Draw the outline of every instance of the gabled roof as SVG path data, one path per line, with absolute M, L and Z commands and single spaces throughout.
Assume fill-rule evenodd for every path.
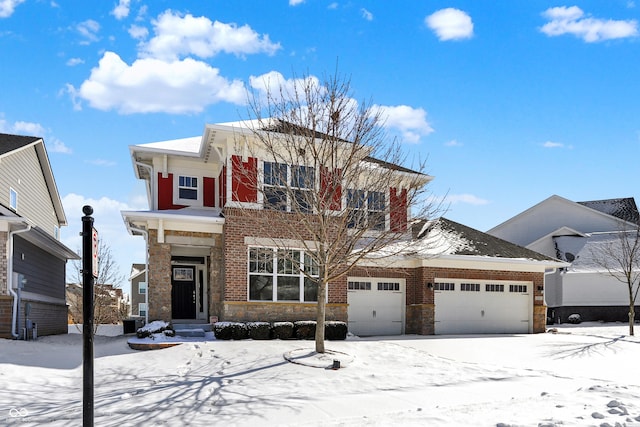
M 634 198 L 617 198 L 615 199 L 610 199 L 590 201 L 578 202 L 577 203 L 590 208 L 635 224 L 640 224 L 640 215 Z
M 0 158 L 7 156 L 16 151 L 32 145 L 34 146 L 38 157 L 44 178 L 48 188 L 58 221 L 60 225 L 67 225 L 67 221 L 66 217 L 48 156 L 46 150 L 43 139 L 39 137 L 15 135 L 0 133 Z
M 546 261 L 557 262 L 558 260 L 539 253 L 464 225 L 442 217 L 436 220 L 422 223 L 422 227 L 418 233 L 417 240 L 429 244 L 430 240 L 434 241 L 441 237 L 441 242 L 435 250 L 435 254 L 441 251 L 448 255 L 467 255 L 497 258 L 522 259 L 537 261 Z
M 0 157 L 6 154 L 29 145 L 32 144 L 41 139 L 37 137 L 16 135 L 0 133 Z

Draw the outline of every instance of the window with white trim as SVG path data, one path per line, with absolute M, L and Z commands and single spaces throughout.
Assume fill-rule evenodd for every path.
M 198 200 L 198 181 L 199 181 L 197 177 L 180 175 L 178 178 L 178 198 L 186 200 Z
M 436 282 L 435 284 L 434 282 L 434 290 L 443 291 L 455 291 L 455 283 Z
M 309 166 L 297 165 L 290 166 L 284 163 L 272 162 L 264 162 L 263 166 L 264 176 L 263 180 L 264 190 L 264 207 L 268 209 L 309 213 L 313 210 L 313 202 L 315 183 L 315 169 Z
M 524 285 L 512 284 L 510 285 L 509 286 L 509 292 L 516 293 L 527 293 L 527 285 Z
M 146 316 L 147 308 L 147 304 L 145 303 L 139 303 L 138 306 L 138 315 L 141 316 Z
M 348 290 L 371 290 L 371 282 L 370 282 L 349 281 L 348 284 Z
M 504 292 L 504 284 L 485 284 L 485 291 L 488 292 Z
M 310 256 L 301 250 L 266 248 L 249 248 L 248 272 L 249 280 L 249 300 L 262 301 L 284 301 L 313 302 L 317 301 L 317 284 L 313 277 L 318 277 L 319 269 Z
M 147 283 L 145 282 L 140 282 L 138 285 L 138 293 L 141 294 L 146 294 L 147 288 Z
M 461 283 L 460 286 L 461 291 L 474 292 L 479 292 L 480 290 L 480 284 L 478 283 Z
M 399 291 L 400 289 L 400 283 L 394 282 L 379 282 L 378 285 L 378 290 L 381 291 Z
M 385 210 L 385 194 L 381 192 L 368 191 L 353 189 L 347 189 L 346 204 L 349 211 L 349 228 L 368 228 L 376 230 L 384 230 L 386 225 Z
M 9 207 L 15 211 L 17 211 L 18 205 L 18 195 L 17 191 L 10 187 L 9 192 Z

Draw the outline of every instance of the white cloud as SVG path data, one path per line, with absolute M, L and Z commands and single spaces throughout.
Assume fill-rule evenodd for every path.
M 453 8 L 446 8 L 435 12 L 425 18 L 425 22 L 428 27 L 435 32 L 440 41 L 465 39 L 473 37 L 473 23 L 471 18 L 466 12 Z
M 240 56 L 248 54 L 266 53 L 273 56 L 281 47 L 279 43 L 272 43 L 267 35 L 260 35 L 247 25 L 239 26 L 233 23 L 224 23 L 210 20 L 206 17 L 195 17 L 189 14 L 182 16 L 171 11 L 166 11 L 153 21 L 155 36 L 141 46 L 140 56 L 171 61 L 183 57 L 192 55 L 202 58 L 210 58 L 222 52 L 234 54 Z
M 190 58 L 168 62 L 150 58 L 136 60 L 129 66 L 114 52 L 105 52 L 97 67 L 93 69 L 89 78 L 83 82 L 79 89 L 69 86 L 68 90 L 74 99 L 81 98 L 85 100 L 93 107 L 100 110 L 110 110 L 114 109 L 123 114 L 161 112 L 179 114 L 200 112 L 207 106 L 221 101 L 242 104 L 247 100 L 243 83 L 237 80 L 231 81 L 219 75 L 219 70 L 208 65 Z
M 54 153 L 71 154 L 72 150 L 61 141 L 55 137 L 50 135 L 50 132 L 45 127 L 38 123 L 22 121 L 18 121 L 11 124 L 2 118 L 4 114 L 0 114 L 0 132 L 38 137 L 43 138 L 46 146 L 49 153 Z
M 96 21 L 90 19 L 85 21 L 84 21 L 76 26 L 76 30 L 84 37 L 84 41 L 80 44 L 89 44 L 99 40 L 98 33 L 100 29 L 100 24 Z
M 119 2 L 112 11 L 111 13 L 116 19 L 120 20 L 125 18 L 129 15 L 130 11 L 130 0 L 119 0 Z
M 567 6 L 548 8 L 542 15 L 550 21 L 540 28 L 540 31 L 551 37 L 567 34 L 572 34 L 588 43 L 614 39 L 632 37 L 638 37 L 638 22 L 635 20 L 609 20 L 593 18 L 587 15 L 577 6 L 568 7 Z
M 66 63 L 67 66 L 74 66 L 82 64 L 85 62 L 83 59 L 79 58 L 70 58 Z
M 447 141 L 444 145 L 448 147 L 453 147 L 462 146 L 464 145 L 460 142 L 454 139 L 453 140 Z
M 129 35 L 133 38 L 138 40 L 142 40 L 146 39 L 149 33 L 148 29 L 145 27 L 140 26 L 136 25 L 131 25 L 131 26 L 128 31 Z
M 427 112 L 421 108 L 414 108 L 406 105 L 392 106 L 385 106 L 375 105 L 373 109 L 380 109 L 384 120 L 384 126 L 386 129 L 399 130 L 403 138 L 407 142 L 415 143 L 419 142 L 420 138 L 433 132 L 433 129 L 426 120 Z
M 112 167 L 116 165 L 116 162 L 108 160 L 102 159 L 96 159 L 88 161 L 88 163 L 96 166 L 105 167 Z
M 562 143 L 555 142 L 551 141 L 547 141 L 542 144 L 542 146 L 545 148 L 564 148 L 571 149 L 574 147 L 570 145 L 568 146 Z
M 370 21 L 374 20 L 372 19 L 374 18 L 372 13 L 366 9 L 362 7 L 361 12 L 362 16 L 365 20 Z
M 300 4 L 304 3 L 305 0 L 289 0 L 289 5 L 292 6 L 296 6 Z
M 329 4 L 327 8 L 331 10 L 333 10 L 337 9 L 339 5 L 338 4 L 337 2 L 333 2 Z
M 451 194 L 444 197 L 444 202 L 448 204 L 468 204 L 476 206 L 485 205 L 490 203 L 488 200 L 480 198 L 474 195 L 470 194 Z
M 125 202 L 104 197 L 98 199 L 90 198 L 81 195 L 70 193 L 62 198 L 62 202 L 69 225 L 61 230 L 62 242 L 71 249 L 75 251 L 80 251 L 82 247 L 82 238 L 78 235 L 82 228 L 83 206 L 88 205 L 93 208 L 94 227 L 98 230 L 99 239 L 109 246 L 115 261 L 118 265 L 122 274 L 128 278 L 132 262 L 144 262 L 144 239 L 129 235 L 125 226 L 120 212 L 124 210 L 130 210 L 147 209 L 146 203 L 132 206 Z
M 0 0 L 0 18 L 6 18 L 11 16 L 14 12 L 16 7 L 26 0 Z
M 17 121 L 12 125 L 12 131 L 18 134 L 25 135 L 40 137 L 44 137 L 46 131 L 44 127 L 40 124 L 31 122 Z

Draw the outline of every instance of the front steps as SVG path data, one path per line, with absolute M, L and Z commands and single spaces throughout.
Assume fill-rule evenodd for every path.
M 209 323 L 185 323 L 174 321 L 173 325 L 176 335 L 176 336 L 187 337 L 205 337 L 206 333 L 212 331 L 212 325 Z

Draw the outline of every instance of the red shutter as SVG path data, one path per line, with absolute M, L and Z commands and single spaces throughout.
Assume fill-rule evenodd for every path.
M 161 210 L 176 209 L 180 209 L 186 207 L 183 205 L 173 205 L 173 174 L 169 173 L 166 178 L 162 178 L 162 173 L 158 172 L 158 186 L 157 191 L 158 209 Z
M 320 197 L 327 206 L 328 209 L 335 210 L 340 210 L 341 208 L 342 197 L 341 192 L 342 189 L 341 184 L 341 169 L 335 169 L 332 171 L 325 167 L 321 167 L 320 185 L 321 185 L 320 192 Z
M 408 218 L 407 217 L 407 190 L 403 189 L 398 193 L 397 188 L 390 188 L 390 229 L 394 232 L 401 232 L 406 231 Z
M 215 207 L 215 179 L 210 177 L 203 177 L 203 206 L 208 207 Z
M 255 158 L 249 157 L 247 162 L 243 162 L 240 156 L 234 155 L 232 158 L 232 200 L 242 202 L 257 203 L 257 159 Z

